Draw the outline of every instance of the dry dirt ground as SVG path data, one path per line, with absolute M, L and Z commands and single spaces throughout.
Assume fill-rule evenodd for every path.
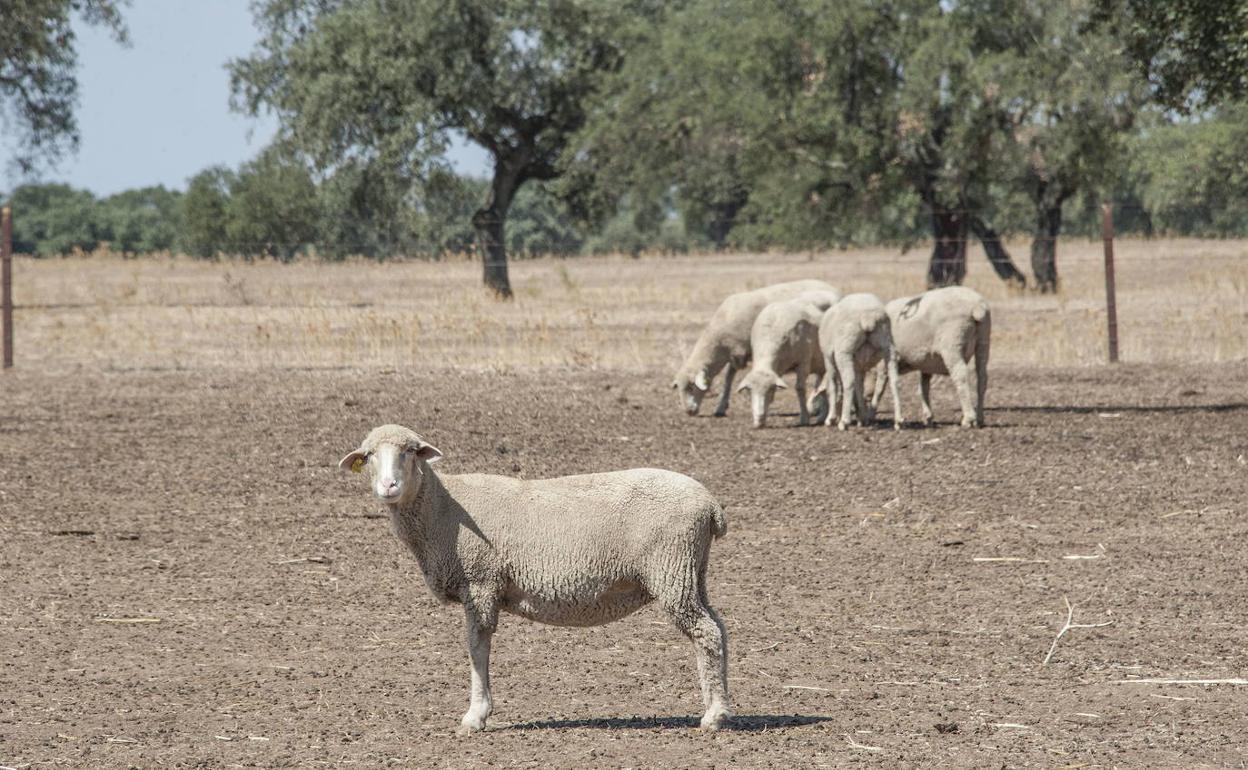
M 377 370 L 16 371 L 0 378 L 0 765 L 16 768 L 904 767 L 1242 767 L 1248 759 L 1248 687 L 1234 684 L 1166 684 L 1147 680 L 1233 680 L 1248 676 L 1248 523 L 1244 508 L 1248 477 L 1248 363 L 1199 367 L 994 368 L 986 430 L 957 429 L 952 387 L 938 380 L 935 429 L 837 431 L 795 427 L 790 391 L 768 429 L 752 431 L 741 399 L 727 419 L 684 417 L 664 373 L 546 371 L 505 374 Z M 487 471 L 532 477 L 658 465 L 694 475 L 727 504 L 730 533 L 713 548 L 710 594 L 729 627 L 734 724 L 716 735 L 694 729 L 700 705 L 690 646 L 651 609 L 595 630 L 556 629 L 505 616 L 494 645 L 495 715 L 487 732 L 465 740 L 453 735 L 468 696 L 461 612 L 435 603 L 358 478 L 335 466 L 370 426 L 386 420 L 413 424 L 446 453 L 442 472 Z M 1060 638 L 1049 665 L 1041 665 L 1066 617 L 1065 596 L 1079 625 Z M 912 376 L 902 384 L 908 415 L 917 414 Z

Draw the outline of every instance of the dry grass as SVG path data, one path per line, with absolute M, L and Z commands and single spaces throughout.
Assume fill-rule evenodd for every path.
M 665 371 L 676 366 L 719 300 L 730 292 L 782 280 L 821 276 L 850 291 L 873 291 L 885 299 L 922 290 L 926 252 L 871 249 L 842 252 L 524 261 L 511 265 L 516 302 L 496 303 L 480 287 L 479 265 L 467 262 L 327 263 L 211 263 L 176 257 L 129 260 L 104 255 L 58 260 L 18 259 L 15 264 L 17 315 L 17 366 L 57 370 L 83 366 L 108 368 L 423 367 L 503 370 L 562 367 Z M 1117 244 L 1122 359 L 1137 362 L 1215 362 L 1248 358 L 1248 241 L 1126 240 Z M 979 250 L 972 252 L 967 283 L 984 293 L 994 304 L 993 362 L 1002 365 L 1066 366 L 1100 363 L 1105 355 L 1104 289 L 1100 243 L 1065 241 L 1059 254 L 1064 290 L 1054 297 L 1012 292 L 995 278 Z M 1026 256 L 1025 244 L 1013 244 L 1016 256 Z

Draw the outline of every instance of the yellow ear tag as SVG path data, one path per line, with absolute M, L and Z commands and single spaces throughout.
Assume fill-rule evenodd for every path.
M 355 473 L 361 473 L 365 464 L 365 459 L 357 457 L 351 464 L 351 471 Z

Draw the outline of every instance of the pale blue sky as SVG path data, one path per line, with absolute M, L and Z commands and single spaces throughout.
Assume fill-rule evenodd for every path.
M 222 164 L 232 167 L 255 156 L 275 134 L 276 124 L 272 118 L 253 119 L 230 111 L 226 61 L 250 53 L 259 35 L 253 23 L 248 0 L 134 0 L 124 12 L 132 43 L 127 49 L 116 44 L 105 32 L 79 25 L 78 34 L 80 104 L 77 112 L 81 136 L 80 150 L 40 176 L 40 180 L 65 182 L 100 195 L 156 184 L 184 190 L 187 179 L 207 166 Z M 451 160 L 462 173 L 485 174 L 485 155 L 478 148 L 460 146 L 452 150 Z M 10 147 L 0 148 L 0 176 L 11 175 Z M 14 184 L 29 180 L 14 179 L 0 182 L 0 189 L 10 189 Z

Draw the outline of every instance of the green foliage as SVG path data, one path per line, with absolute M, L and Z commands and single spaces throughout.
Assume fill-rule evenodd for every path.
M 176 245 L 181 226 L 180 193 L 158 186 L 125 191 L 99 201 L 94 210 L 101 240 L 107 242 L 112 249 L 128 253 L 147 253 L 172 250 Z
M 408 191 L 425 202 L 424 221 L 436 220 L 435 195 L 419 193 L 420 184 L 439 181 L 443 154 L 454 130 L 487 151 L 494 160 L 494 174 L 474 216 L 478 240 L 492 251 L 489 263 L 503 264 L 503 224 L 516 192 L 528 180 L 551 180 L 559 175 L 557 163 L 570 135 L 582 126 L 587 101 L 605 72 L 618 68 L 622 53 L 615 39 L 623 20 L 646 10 L 646 2 L 562 0 L 267 0 L 256 4 L 256 16 L 265 36 L 254 55 L 230 64 L 236 106 L 250 113 L 272 108 L 281 121 L 283 141 L 327 174 L 346 164 L 394 191 Z M 505 269 L 492 275 L 487 269 L 487 282 L 503 294 L 509 293 Z
M 534 257 L 546 255 L 569 256 L 579 252 L 584 239 L 582 232 L 577 228 L 565 205 L 543 184 L 537 183 L 524 186 L 518 193 L 510 211 L 507 232 L 507 249 L 510 254 L 519 257 Z
M 212 257 L 221 252 L 229 251 L 229 240 L 227 236 L 226 215 L 230 190 L 234 177 L 234 173 L 222 166 L 207 168 L 190 179 L 187 191 L 181 200 L 181 213 L 182 231 L 179 238 L 179 247 L 191 256 Z
M 1141 73 L 1147 77 L 1161 103 L 1172 108 L 1191 109 L 1248 97 L 1248 3 L 1243 0 L 1096 0 L 1097 23 L 1122 39 Z
M 1134 149 L 1134 170 L 1138 176 L 1142 202 L 1151 215 L 1153 226 L 1162 233 L 1204 236 L 1248 236 L 1248 105 L 1232 104 L 1224 107 L 1208 119 L 1159 127 L 1141 136 Z
M 205 257 L 221 253 L 288 258 L 305 251 L 332 258 L 349 255 L 430 257 L 472 252 L 497 265 L 506 250 L 517 255 L 791 248 L 890 242 L 906 245 L 937 235 L 955 244 L 977 235 L 987 247 L 1004 234 L 1031 233 L 1037 284 L 1057 287 L 1052 253 L 1037 248 L 1062 231 L 1096 235 L 1102 199 L 1114 199 L 1119 232 L 1238 235 L 1248 232 L 1248 108 L 1231 102 L 1193 117 L 1164 111 L 1147 100 L 1181 82 L 1189 105 L 1233 92 L 1246 69 L 1230 70 L 1185 47 L 1198 38 L 1239 52 L 1240 1 L 1210 11 L 1228 33 L 1210 39 L 1190 13 L 1208 0 L 785 0 L 686 0 L 664 4 L 648 0 L 263 0 L 254 5 L 264 36 L 254 55 L 231 64 L 236 107 L 251 112 L 276 110 L 283 128 L 273 147 L 237 169 L 210 168 L 191 179 L 185 195 L 158 188 L 128 191 L 100 201 L 61 185 L 29 185 L 14 191 L 20 245 L 47 255 L 106 242 L 129 253 L 175 247 Z M 1154 89 L 1138 75 L 1115 26 L 1096 16 L 1112 6 L 1129 15 L 1128 32 L 1139 36 L 1161 20 L 1172 27 L 1149 55 Z M 484 147 L 494 163 L 490 179 L 459 177 L 444 158 L 452 138 Z M 96 8 L 100 22 L 120 29 L 113 2 L 37 0 L 29 8 Z M 992 254 L 999 273 L 1010 279 L 1013 265 L 1002 247 Z
M 15 252 L 44 256 L 66 254 L 76 250 L 90 251 L 99 243 L 99 229 L 95 215 L 95 200 L 89 191 L 75 189 L 66 184 L 44 184 L 40 185 L 24 185 L 15 189 L 8 203 L 15 212 L 13 222 L 13 248 Z
M 307 168 L 293 158 L 276 149 L 269 149 L 256 160 L 243 165 L 237 173 L 228 178 L 228 199 L 225 206 L 225 241 L 230 252 L 249 255 L 274 256 L 286 261 L 316 240 L 320 214 L 316 188 Z
M 18 152 L 15 161 L 24 172 L 29 171 L 42 161 L 53 160 L 78 146 L 78 130 L 74 111 L 77 101 L 75 34 L 71 22 L 75 16 L 89 24 L 108 28 L 119 42 L 124 42 L 127 35 L 119 11 L 127 0 L 0 0 L 0 124 L 13 130 Z

